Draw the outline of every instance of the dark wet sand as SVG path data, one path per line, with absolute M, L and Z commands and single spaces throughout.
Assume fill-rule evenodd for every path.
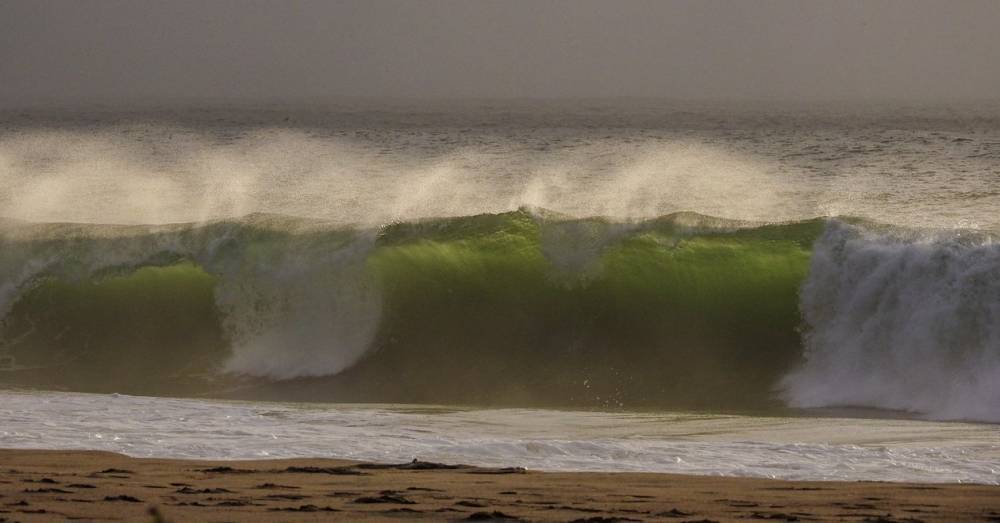
M 316 459 L 250 461 L 197 461 L 133 458 L 105 452 L 0 450 L 0 521 L 126 520 L 131 521 L 208 521 L 391 520 L 425 518 L 447 520 L 608 521 L 718 521 L 753 520 L 796 521 L 823 520 L 872 521 L 1000 521 L 1000 486 L 940 484 L 936 485 L 865 482 L 791 482 L 774 480 L 629 473 L 548 473 L 509 469 L 488 469 L 417 462 L 392 465 Z

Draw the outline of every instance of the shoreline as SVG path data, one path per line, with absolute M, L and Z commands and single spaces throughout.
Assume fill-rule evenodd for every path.
M 517 468 L 487 468 L 423 462 L 384 464 L 333 459 L 279 459 L 242 461 L 135 458 L 110 452 L 0 449 L 0 521 L 45 521 L 75 519 L 121 519 L 151 521 L 235 520 L 240 521 L 363 519 L 374 521 L 422 518 L 449 520 L 601 521 L 729 521 L 755 519 L 786 521 L 829 520 L 880 521 L 1000 521 L 1000 485 L 806 481 L 648 473 L 539 472 Z

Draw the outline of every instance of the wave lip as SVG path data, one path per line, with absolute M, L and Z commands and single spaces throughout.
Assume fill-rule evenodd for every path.
M 867 407 L 906 411 L 941 420 L 1000 421 L 1000 247 L 987 237 L 970 239 L 955 235 L 916 239 L 832 221 L 814 246 L 809 278 L 802 287 L 800 306 L 805 326 L 804 364 L 781 381 L 782 397 L 793 407 Z

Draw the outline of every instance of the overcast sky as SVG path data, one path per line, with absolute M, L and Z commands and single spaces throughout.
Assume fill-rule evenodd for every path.
M 606 97 L 629 96 L 683 98 L 909 99 L 1000 98 L 1000 0 L 882 1 L 744 0 L 722 1 L 512 1 L 438 0 L 280 1 L 0 0 L 0 103 L 46 100 L 205 98 L 290 100 L 328 96 L 454 97 Z

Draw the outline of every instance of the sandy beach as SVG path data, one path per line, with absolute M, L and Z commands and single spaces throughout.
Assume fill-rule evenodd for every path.
M 318 459 L 243 461 L 199 461 L 133 458 L 113 453 L 86 451 L 0 450 L 0 521 L 113 520 L 165 521 L 384 520 L 423 518 L 438 520 L 608 521 L 728 521 L 758 519 L 786 521 L 829 520 L 866 521 L 1000 521 L 1000 486 L 863 482 L 795 482 L 760 479 L 628 473 L 545 473 L 516 468 L 494 469 L 422 462 L 384 464 Z

